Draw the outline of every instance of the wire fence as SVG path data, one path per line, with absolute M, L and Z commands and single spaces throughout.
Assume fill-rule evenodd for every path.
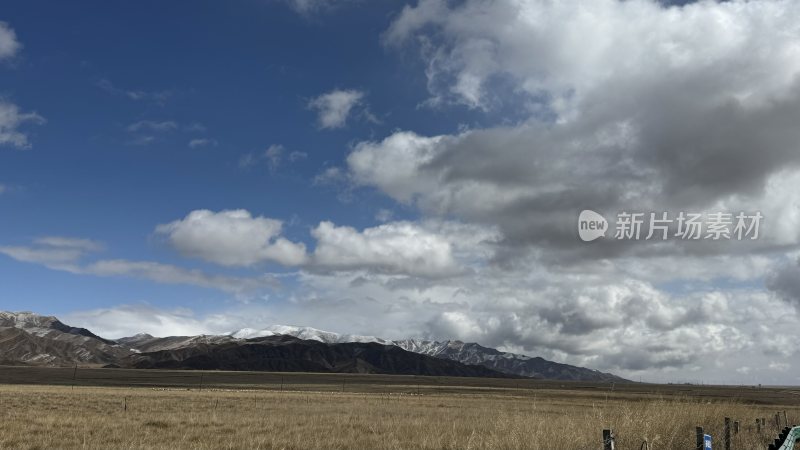
M 735 450 L 735 436 L 746 430 L 760 434 L 774 434 L 776 430 L 780 430 L 772 443 L 765 445 L 766 450 L 800 450 L 800 426 L 795 425 L 790 427 L 786 411 L 775 412 L 774 421 L 767 422 L 766 418 L 755 418 L 755 427 L 742 427 L 740 421 L 725 417 L 722 435 L 715 440 L 713 435 L 706 433 L 704 427 L 696 426 L 696 443 L 695 450 L 712 450 L 716 448 L 727 450 Z M 616 444 L 617 438 L 612 429 L 603 429 L 602 435 L 603 450 L 618 450 Z M 650 443 L 646 440 L 640 444 L 639 450 L 650 450 Z M 743 447 L 739 447 L 743 450 L 757 450 Z

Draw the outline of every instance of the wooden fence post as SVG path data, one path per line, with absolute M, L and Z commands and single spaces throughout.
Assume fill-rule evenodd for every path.
M 785 410 L 783 411 L 784 421 L 784 425 L 788 427 L 789 425 L 787 415 Z
M 780 413 L 776 413 L 775 416 L 775 426 L 778 428 L 780 428 Z
M 699 426 L 697 427 L 696 428 L 696 450 L 703 450 L 704 444 L 704 428 Z
M 758 434 L 761 434 L 761 420 L 758 418 L 756 418 L 756 430 Z
M 724 420 L 724 450 L 731 450 L 731 419 L 727 417 Z
M 603 438 L 604 450 L 615 450 L 615 444 L 614 437 L 613 433 L 611 429 L 603 429 Z
M 739 425 L 739 421 L 734 421 L 734 435 L 738 434 L 740 426 Z

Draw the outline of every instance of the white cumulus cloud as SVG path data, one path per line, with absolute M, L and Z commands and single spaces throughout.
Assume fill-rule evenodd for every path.
M 20 130 L 20 127 L 27 123 L 32 124 L 41 124 L 45 122 L 44 118 L 35 112 L 24 112 L 16 105 L 0 97 L 0 147 L 6 145 L 22 149 L 29 148 L 30 144 L 26 133 Z M 21 43 L 17 39 L 15 31 L 10 27 L 8 23 L 0 21 L 0 61 L 10 59 L 14 57 L 22 47 Z
M 245 210 L 230 210 L 215 212 L 208 210 L 196 210 L 189 213 L 185 218 L 161 225 L 156 228 L 157 233 L 166 237 L 171 245 L 184 255 L 227 266 L 250 266 L 264 262 L 271 261 L 290 266 L 300 265 L 305 261 L 306 255 L 305 245 L 301 243 L 294 243 L 281 236 L 283 225 L 281 221 L 260 216 L 255 217 Z
M 43 117 L 34 112 L 22 112 L 17 105 L 4 100 L 0 98 L 0 146 L 7 145 L 21 149 L 29 148 L 31 146 L 27 134 L 19 128 L 25 124 L 43 124 L 45 121 Z
M 438 234 L 410 222 L 394 222 L 359 231 L 351 227 L 343 226 L 338 227 L 330 222 L 322 222 L 311 233 L 317 241 L 314 257 L 314 263 L 316 267 L 329 270 L 366 270 L 379 273 L 404 274 L 425 277 L 436 277 L 454 275 L 464 271 L 454 256 L 453 247 L 446 236 Z
M 352 111 L 364 99 L 364 93 L 357 90 L 341 90 L 337 89 L 310 100 L 308 105 L 310 109 L 317 111 L 318 115 L 318 123 L 320 128 L 327 129 L 341 128 L 345 126 Z
M 130 124 L 126 129 L 131 132 L 148 131 L 161 132 L 177 130 L 178 124 L 173 121 L 161 121 L 143 120 Z
M 0 61 L 6 59 L 14 57 L 22 46 L 17 39 L 15 31 L 10 26 L 8 23 L 0 21 Z
M 191 148 L 196 148 L 208 146 L 214 146 L 218 144 L 216 140 L 207 138 L 198 138 L 194 139 L 191 139 L 187 145 Z

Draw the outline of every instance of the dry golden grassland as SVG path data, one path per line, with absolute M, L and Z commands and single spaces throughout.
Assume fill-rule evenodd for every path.
M 659 391 L 643 385 L 621 389 L 571 389 L 569 384 L 548 384 L 536 387 L 519 387 L 429 386 L 420 378 L 422 385 L 373 385 L 361 392 L 342 392 L 338 385 L 294 385 L 282 391 L 241 386 L 234 389 L 176 389 L 25 385 L 0 385 L 0 448 L 17 449 L 309 449 L 600 449 L 602 428 L 615 429 L 618 450 L 639 449 L 645 438 L 653 449 L 693 449 L 695 426 L 702 425 L 716 437 L 719 449 L 724 416 L 741 421 L 741 432 L 734 436 L 734 449 L 764 449 L 777 431 L 771 427 L 760 436 L 755 431 L 755 417 L 765 417 L 774 422 L 774 412 L 786 410 L 791 423 L 800 417 L 797 391 L 763 389 L 764 400 L 753 389 L 741 397 L 736 389 L 711 389 L 711 396 L 698 389 L 692 396 L 664 387 Z M 358 383 L 350 380 L 347 389 L 358 391 Z

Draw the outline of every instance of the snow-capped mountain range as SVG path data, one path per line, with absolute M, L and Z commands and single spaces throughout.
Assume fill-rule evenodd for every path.
M 306 340 L 312 340 L 330 344 L 352 342 L 366 343 L 371 342 L 399 347 L 407 351 L 456 361 L 466 364 L 481 365 L 497 371 L 519 376 L 571 380 L 614 381 L 626 381 L 612 374 L 575 366 L 553 362 L 539 357 L 534 357 L 501 351 L 474 343 L 467 343 L 456 340 L 435 341 L 415 339 L 389 340 L 377 337 L 334 333 L 309 327 L 301 327 L 277 325 L 258 330 L 246 328 L 226 334 L 232 338 L 244 339 L 280 335 L 287 335 Z
M 313 328 L 277 325 L 261 329 L 246 328 L 220 335 L 179 336 L 159 337 L 144 334 L 113 340 L 104 339 L 85 329 L 65 325 L 56 318 L 27 312 L 18 313 L 0 312 L 0 364 L 39 364 L 54 365 L 91 364 L 124 364 L 133 358 L 139 361 L 154 360 L 154 354 L 161 352 L 158 360 L 165 364 L 180 364 L 180 360 L 161 361 L 166 353 L 171 358 L 202 355 L 214 355 L 231 348 L 253 345 L 268 346 L 272 349 L 287 342 L 280 337 L 290 337 L 292 343 L 315 342 L 352 350 L 353 345 L 361 345 L 362 350 L 372 343 L 380 347 L 369 347 L 371 351 L 388 352 L 405 363 L 412 363 L 419 367 L 420 362 L 397 355 L 391 348 L 398 348 L 414 354 L 451 361 L 467 366 L 482 366 L 492 371 L 510 375 L 551 379 L 594 381 L 626 381 L 615 375 L 585 368 L 549 361 L 542 358 L 503 352 L 474 343 L 467 343 L 455 340 L 435 341 L 413 339 L 389 340 L 377 337 L 334 333 Z M 428 371 L 455 371 L 462 374 L 471 373 L 467 367 L 439 366 L 422 360 Z M 245 360 L 237 368 L 248 365 Z

